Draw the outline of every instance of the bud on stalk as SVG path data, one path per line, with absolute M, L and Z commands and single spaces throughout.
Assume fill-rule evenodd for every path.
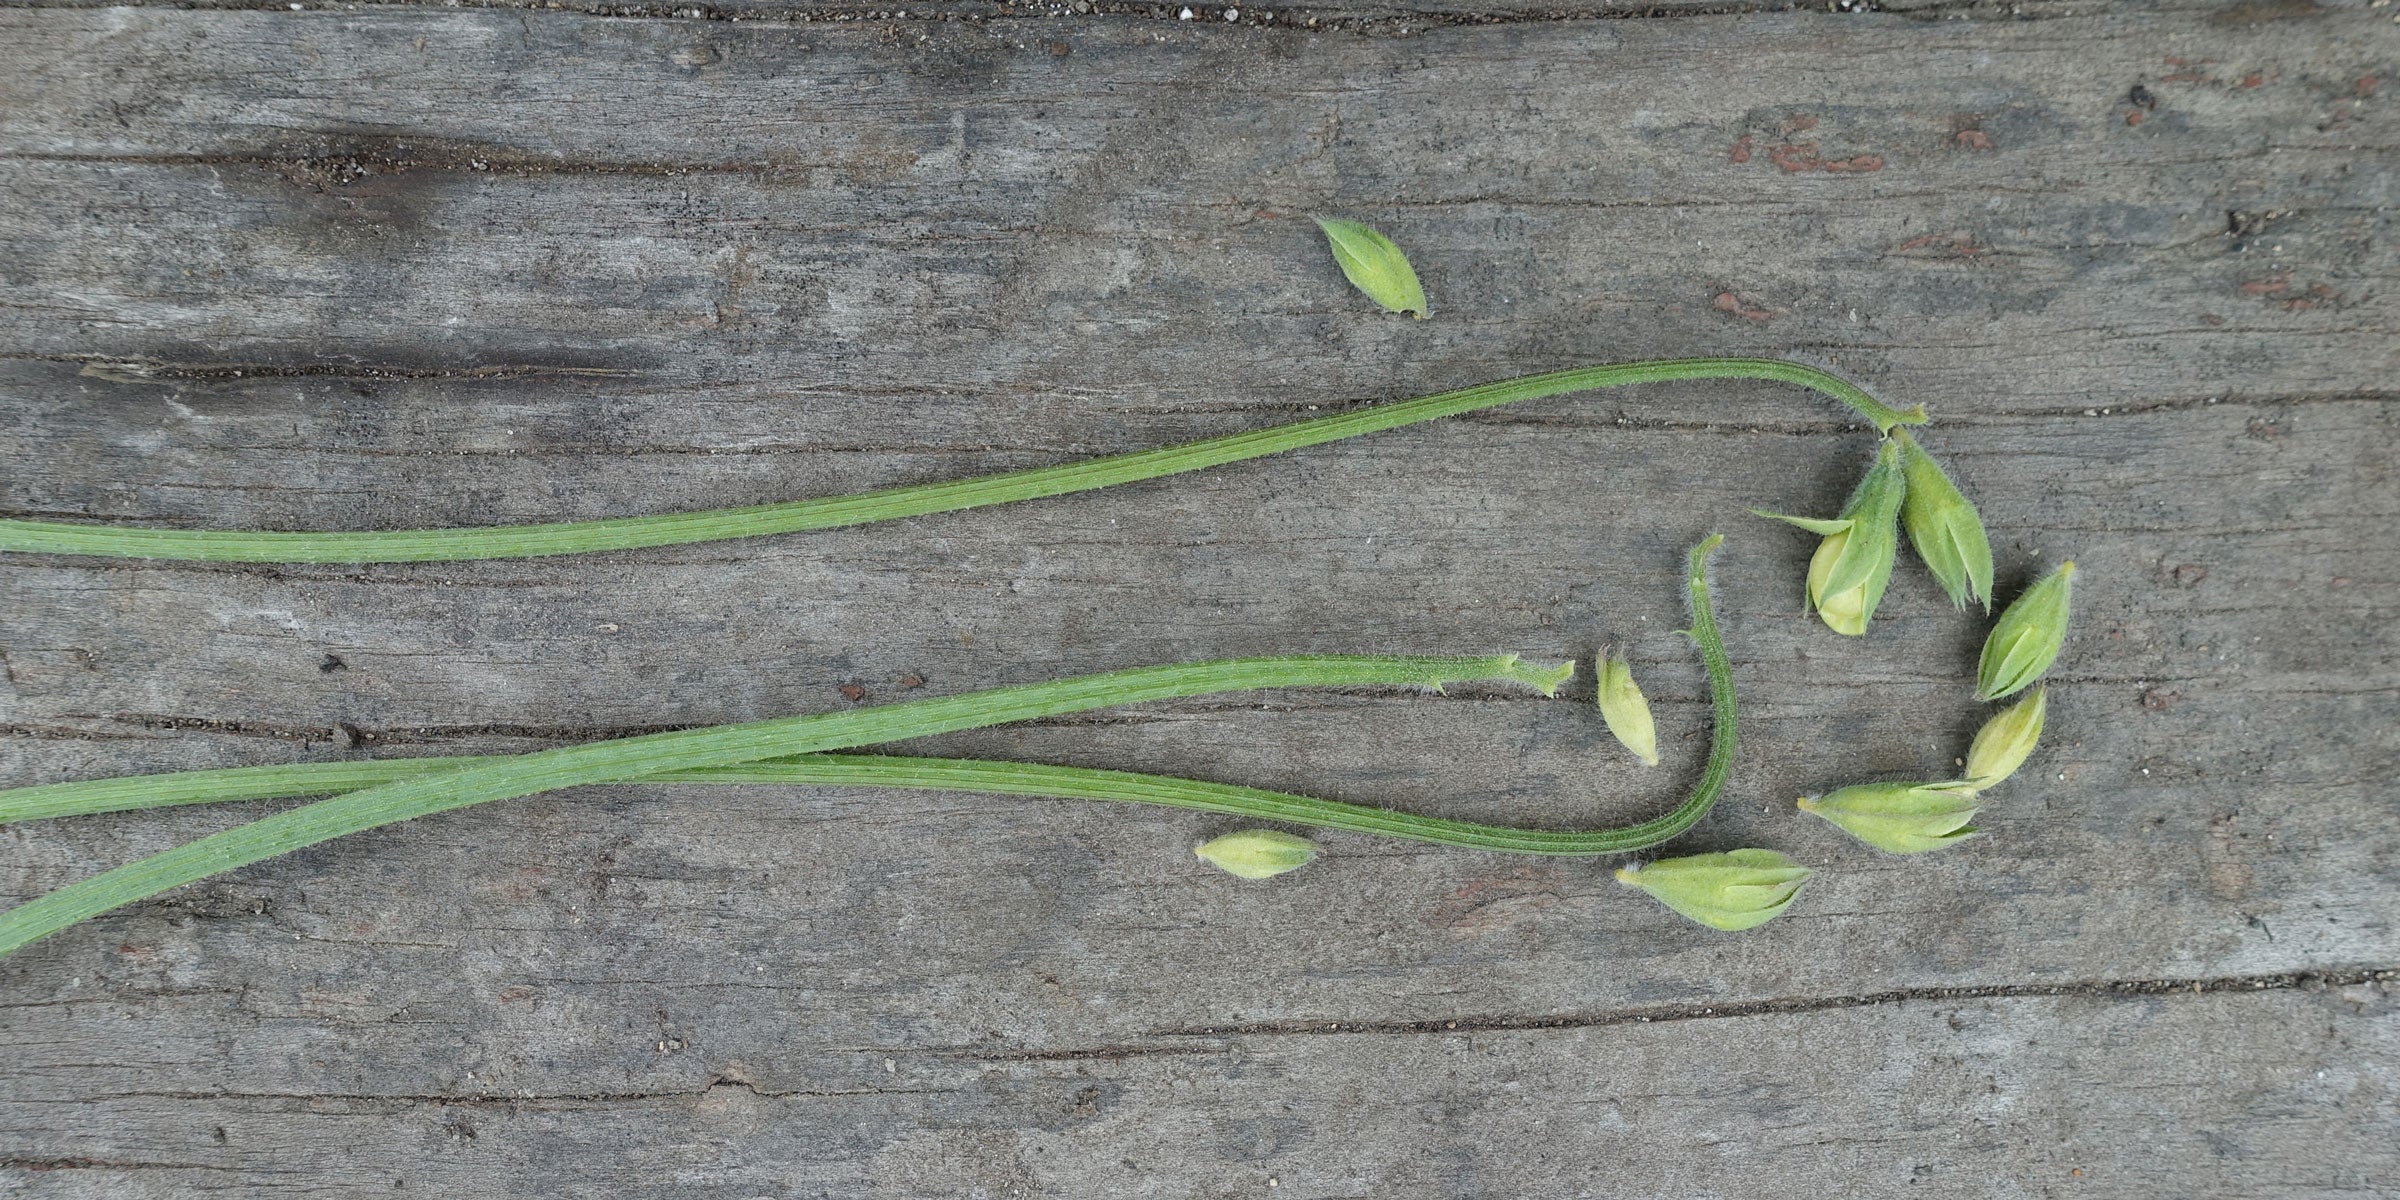
M 1855 636 L 1863 634 L 1888 584 L 1897 550 L 1897 523 L 1908 488 L 1898 445 L 1888 438 L 1881 443 L 1878 458 L 1838 516 L 1830 520 L 1799 517 L 1753 509 L 1754 514 L 1783 521 L 1825 536 L 1809 565 L 1806 599 L 1834 632 Z
M 1957 608 L 1963 608 L 1969 600 L 1980 600 L 1989 614 L 1994 567 L 1988 537 L 1977 512 L 1934 459 L 1904 430 L 1895 426 L 1892 436 L 1900 447 L 1907 488 L 1900 518 L 1916 551 Z

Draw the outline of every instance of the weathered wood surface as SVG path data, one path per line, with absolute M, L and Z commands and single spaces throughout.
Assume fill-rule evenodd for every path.
M 338 528 L 532 520 L 755 502 L 1059 461 L 1582 361 L 1731 352 L 1816 356 L 1937 415 L 1931 435 L 1984 505 L 2009 591 L 2062 555 L 2084 566 L 2078 632 L 2055 675 L 2051 743 L 1987 811 L 1988 839 L 1917 862 L 1877 858 L 1790 810 L 1791 796 L 1862 778 L 1939 774 L 1979 719 L 1966 691 L 1980 629 L 1906 566 L 1870 638 L 1838 640 L 1797 611 L 1808 539 L 1740 511 L 1835 505 L 1869 448 L 1854 421 L 1786 387 L 1693 384 L 1560 399 L 1095 496 L 773 540 L 564 560 L 410 567 L 238 568 L 19 557 L 0 561 L 0 781 L 369 754 L 520 749 L 656 726 L 763 717 L 1187 657 L 1363 649 L 1635 655 L 1671 743 L 1662 769 L 1628 770 L 1586 704 L 1495 693 L 1268 695 L 955 736 L 921 748 L 1186 773 L 1468 815 L 1568 825 L 1635 818 L 1689 782 L 1701 751 L 1703 683 L 1679 637 L 1679 551 L 1710 528 L 1731 534 L 1718 577 L 1747 720 L 1734 792 L 1686 846 L 1776 845 L 1824 869 L 1788 917 L 1750 936 L 1711 935 L 1620 891 L 1603 868 L 1327 837 L 1328 861 L 1265 886 L 1208 873 L 1187 847 L 1230 823 L 1173 813 L 964 797 L 623 786 L 493 805 L 316 848 L 87 925 L 0 963 L 0 1180 L 19 1195 L 881 1196 L 2381 1195 L 2400 1174 L 2400 833 L 2395 833 L 2394 164 L 2400 35 L 2385 9 L 2245 3 L 2099 11 L 1736 15 L 1447 27 L 1407 38 L 1139 18 L 717 22 L 512 11 L 5 10 L 0 106 L 0 508 L 229 527 Z M 14 901 L 265 810 L 237 807 L 0 828 L 0 898 Z M 1412 251 L 1437 312 L 1422 324 L 1367 313 L 1319 251 L 1308 211 L 1372 219 Z

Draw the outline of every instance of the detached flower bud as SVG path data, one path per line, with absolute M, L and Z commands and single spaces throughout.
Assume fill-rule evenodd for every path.
M 1250 829 L 1222 836 L 1196 847 L 1197 856 L 1230 873 L 1245 879 L 1264 879 L 1296 869 L 1311 862 L 1317 855 L 1317 845 L 1308 839 L 1274 830 Z
M 1987 637 L 1979 663 L 1977 699 L 1988 701 L 2003 698 L 2031 684 L 2051 666 L 2062 647 L 2069 616 L 2071 581 L 2077 567 L 2069 560 L 2030 587 L 2005 610 Z
M 1680 914 L 1711 928 L 1734 931 L 1752 928 L 1776 917 L 1789 905 L 1811 870 L 1773 850 L 1741 849 L 1728 852 L 1690 856 L 1625 867 L 1614 873 L 1620 882 L 1645 891 Z
M 1628 665 L 1622 658 L 1611 657 L 1604 650 L 1598 657 L 1597 701 L 1605 724 L 1618 741 L 1648 766 L 1659 764 L 1653 718 L 1644 696 L 1632 679 Z
M 1419 320 L 1430 315 L 1423 289 L 1406 256 L 1390 239 L 1367 225 L 1349 220 L 1316 218 L 1338 263 L 1348 280 L 1370 299 L 1388 311 L 1412 313 Z
M 1969 600 L 1980 599 L 1989 614 L 1991 601 L 1993 562 L 1987 535 L 1975 507 L 1964 497 L 1936 461 L 1903 430 L 1895 427 L 1892 438 L 1900 445 L 1906 484 L 1906 496 L 1900 515 L 1913 547 L 1956 606 L 1962 609 Z
M 1755 514 L 1789 523 L 1825 536 L 1809 565 L 1806 594 L 1809 603 L 1834 632 L 1855 636 L 1863 634 L 1885 590 L 1892 572 L 1898 539 L 1897 522 L 1908 488 L 1898 445 L 1887 438 L 1881 445 L 1877 460 L 1836 519 L 1813 519 L 1752 509 Z
M 2036 747 L 2046 716 L 2046 685 L 2040 685 L 2024 698 L 1990 718 L 1975 736 L 1968 753 L 1965 768 L 1965 780 L 1976 791 L 1984 790 L 2002 781 L 2018 769 Z
M 1821 797 L 1803 797 L 1797 803 L 1802 810 L 1824 818 L 1865 843 L 1894 854 L 1914 854 L 1936 849 L 1973 836 L 1979 831 L 1966 825 L 1978 810 L 1974 789 L 1961 781 L 1934 783 L 1890 783 L 1850 785 Z

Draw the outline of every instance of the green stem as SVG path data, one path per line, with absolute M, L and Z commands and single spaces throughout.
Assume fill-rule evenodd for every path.
M 416 816 L 531 792 L 629 778 L 685 782 L 883 786 L 1146 803 L 1361 832 L 1436 844 L 1533 855 L 1593 855 L 1641 850 L 1681 835 L 1709 811 L 1728 779 L 1736 749 L 1736 710 L 1731 669 L 1715 622 L 1705 565 L 1722 538 L 1714 534 L 1690 552 L 1688 582 L 1695 640 L 1708 671 L 1714 720 L 1711 747 L 1701 778 L 1686 800 L 1663 816 L 1631 826 L 1593 831 L 1532 830 L 1430 817 L 1253 788 L 1123 772 L 1016 763 L 791 752 L 796 748 L 853 746 L 1111 704 L 1238 688 L 1368 682 L 1428 685 L 1465 678 L 1506 678 L 1552 692 L 1572 668 L 1531 667 L 1514 659 L 1268 659 L 1151 668 L 837 714 L 660 734 L 524 755 L 240 768 L 0 791 L 0 822 L 181 804 L 305 794 L 350 787 L 361 790 L 245 825 L 85 880 L 0 915 L 0 955 L 97 914 L 212 874 L 330 838 Z
M 83 880 L 0 914 L 0 956 L 89 917 L 187 883 L 337 837 L 425 815 L 550 790 L 899 740 L 1116 705 L 1226 691 L 1305 686 L 1405 685 L 1439 689 L 1447 682 L 1509 679 L 1549 694 L 1572 673 L 1572 663 L 1549 669 L 1508 657 L 1295 656 L 1148 667 L 862 709 L 653 734 L 519 755 L 376 785 L 257 820 Z
M 1232 435 L 1051 467 L 835 497 L 710 511 L 521 526 L 337 533 L 212 531 L 91 525 L 49 521 L 0 520 L 0 550 L 199 561 L 298 563 L 376 563 L 533 557 L 743 538 L 861 524 L 1078 492 L 1210 467 L 1534 398 L 1635 383 L 1743 377 L 1791 383 L 1817 390 L 1851 407 L 1883 429 L 1925 421 L 1922 409 L 1895 410 L 1830 372 L 1776 359 L 1698 358 L 1593 366 L 1516 378 Z

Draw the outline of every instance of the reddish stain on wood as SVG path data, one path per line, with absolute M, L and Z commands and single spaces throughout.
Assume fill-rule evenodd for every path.
M 1898 246 L 1896 252 L 1903 253 L 1918 250 L 1931 249 L 1937 251 L 1932 257 L 1947 257 L 1970 258 L 1985 252 L 1987 248 L 1977 245 L 1969 234 L 1968 233 L 1930 234 L 1909 239 Z
M 1712 308 L 1717 311 L 1761 323 L 1770 321 L 1781 315 L 1779 311 L 1745 301 L 1733 292 L 1725 291 L 1717 295 L 1712 302 Z
M 1738 138 L 1731 151 L 1729 157 L 1731 162 L 1737 164 L 1746 164 L 1752 159 L 1753 136 L 1745 134 Z
M 1956 132 L 1953 136 L 1953 143 L 1960 147 L 1977 151 L 1990 151 L 1994 149 L 1994 144 L 1988 135 L 1980 129 L 1967 129 Z

